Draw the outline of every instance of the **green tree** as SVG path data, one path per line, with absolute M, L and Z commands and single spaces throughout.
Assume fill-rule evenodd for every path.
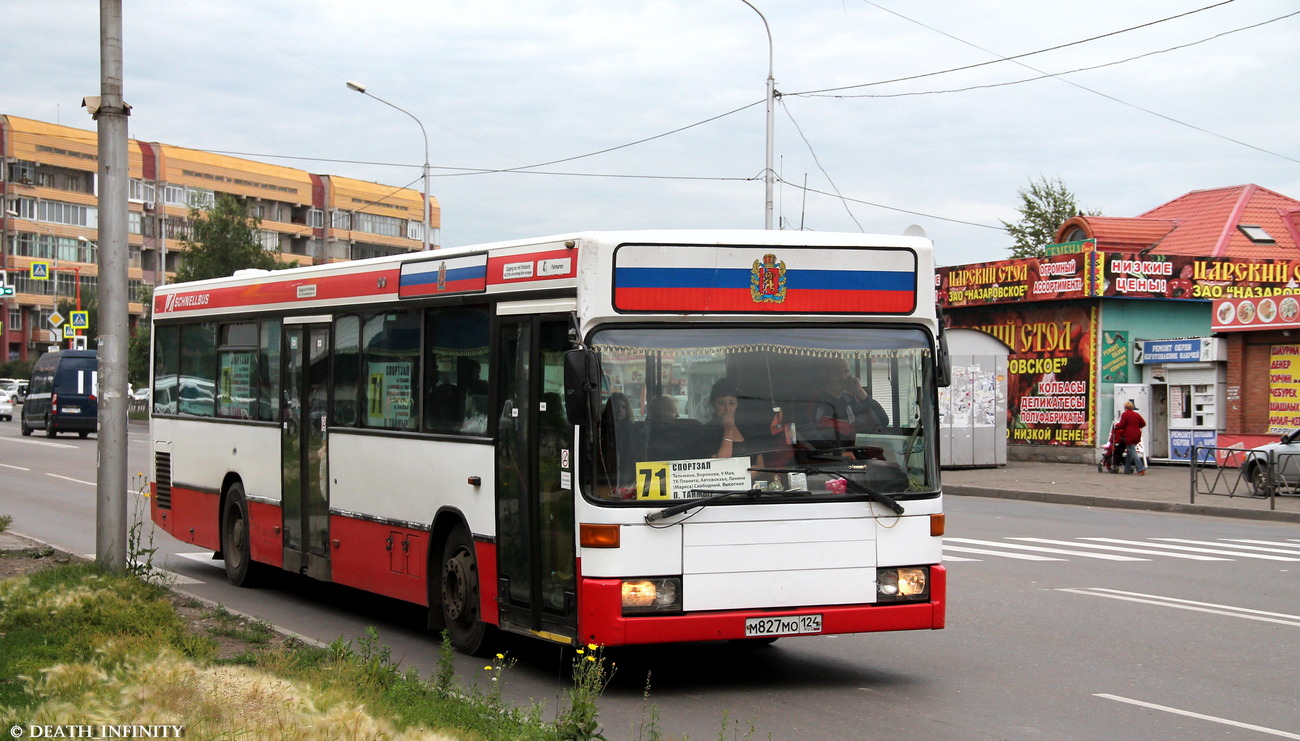
M 257 268 L 270 270 L 287 266 L 279 263 L 272 253 L 263 248 L 258 238 L 261 220 L 248 214 L 244 204 L 234 197 L 226 194 L 219 194 L 213 207 L 206 212 L 193 205 L 189 212 L 190 235 L 182 239 L 181 264 L 176 273 L 175 282 L 185 282 L 233 275 L 237 270 Z
M 137 322 L 128 342 L 128 381 L 138 388 L 147 385 L 150 375 L 151 325 L 153 287 L 146 284 L 140 288 L 138 300 L 146 307 L 144 313 Z
M 1052 181 L 1041 175 L 1038 180 L 1031 182 L 1029 187 L 1017 190 L 1021 201 L 1018 208 L 1021 218 L 1015 223 L 1001 221 L 1006 231 L 1015 241 L 1009 249 L 1011 256 L 1016 258 L 1042 257 L 1046 246 L 1053 243 L 1058 229 L 1064 221 L 1078 215 L 1101 216 L 1101 211 L 1084 211 L 1078 206 L 1076 197 L 1059 178 Z

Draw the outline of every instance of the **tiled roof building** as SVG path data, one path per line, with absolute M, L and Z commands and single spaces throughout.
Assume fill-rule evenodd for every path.
M 1057 233 L 1058 243 L 1096 238 L 1098 252 L 1131 252 L 1258 259 L 1265 258 L 1300 259 L 1300 202 L 1254 184 L 1193 191 L 1133 218 L 1090 216 L 1076 216 L 1063 223 Z

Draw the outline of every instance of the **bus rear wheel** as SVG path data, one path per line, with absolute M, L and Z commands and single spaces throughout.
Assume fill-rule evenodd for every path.
M 233 585 L 241 587 L 250 587 L 255 585 L 257 573 L 251 558 L 250 533 L 247 504 L 242 483 L 234 481 L 229 488 L 222 514 L 221 527 L 221 548 L 228 580 Z
M 469 655 L 480 656 L 487 654 L 488 627 L 481 619 L 481 602 L 479 574 L 472 538 L 463 528 L 457 528 L 449 536 L 444 546 L 440 572 L 441 584 L 441 606 L 444 625 L 449 634 L 452 645 L 458 650 Z

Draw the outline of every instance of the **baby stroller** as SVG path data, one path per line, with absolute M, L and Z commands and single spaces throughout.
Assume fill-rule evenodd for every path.
M 1103 448 L 1101 457 L 1097 465 L 1098 472 L 1109 473 L 1116 473 L 1119 467 L 1123 465 L 1123 461 L 1118 451 L 1118 423 L 1112 427 L 1109 439 Z

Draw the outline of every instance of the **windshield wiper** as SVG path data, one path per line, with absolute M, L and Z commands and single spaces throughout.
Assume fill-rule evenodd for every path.
M 752 468 L 751 471 L 778 473 L 800 473 L 806 475 L 833 475 L 846 482 L 846 486 L 860 493 L 866 494 L 869 499 L 886 507 L 898 515 L 904 514 L 904 508 L 900 503 L 888 495 L 873 489 L 845 475 L 845 472 L 831 469 L 823 469 L 807 467 L 790 467 L 786 468 Z
M 747 494 L 752 496 L 762 493 L 762 490 L 752 489 L 722 490 L 695 489 L 691 492 L 709 495 L 702 499 L 693 500 L 670 506 L 658 511 L 647 514 L 644 519 L 648 523 L 652 523 L 697 507 L 703 507 L 708 506 L 722 499 L 735 495 Z

